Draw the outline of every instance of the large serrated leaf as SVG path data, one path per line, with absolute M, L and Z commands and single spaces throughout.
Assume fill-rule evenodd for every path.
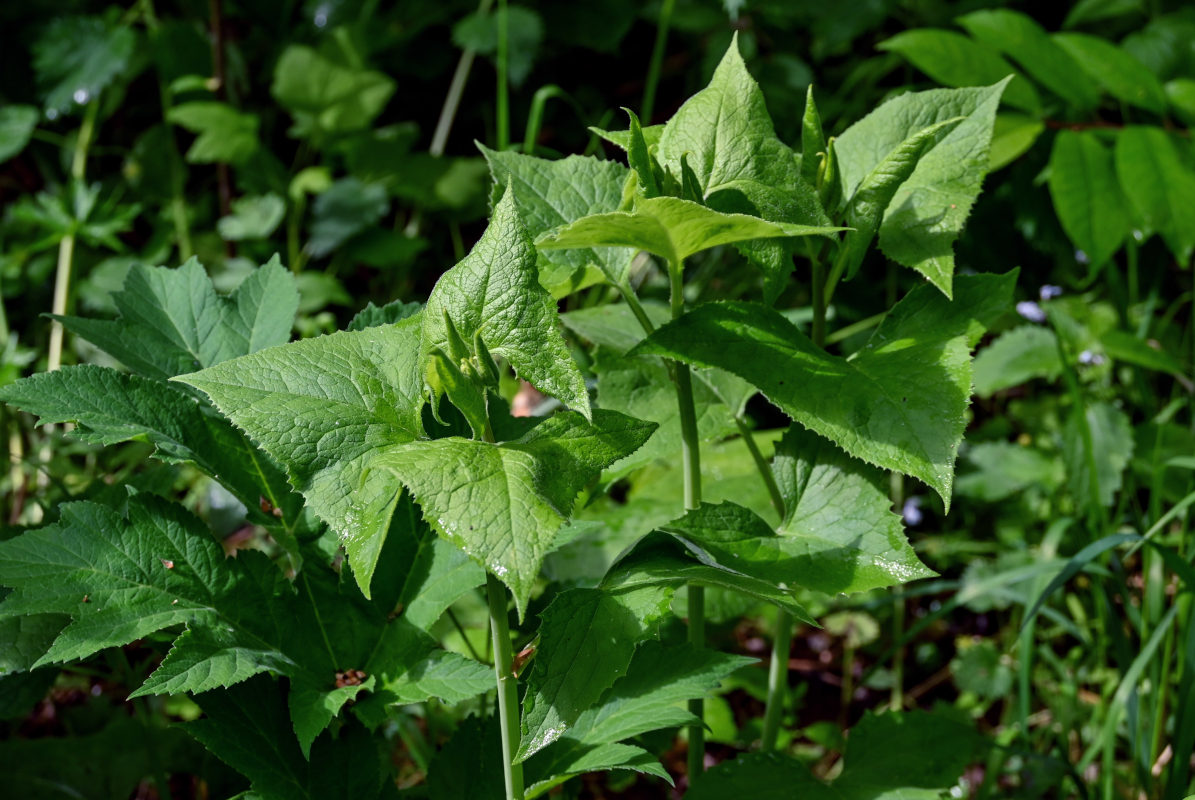
M 308 339 L 257 353 L 179 378 L 209 395 L 217 407 L 285 468 L 294 486 L 306 497 L 309 508 L 342 538 L 357 581 L 368 597 L 370 582 L 402 485 L 387 472 L 368 471 L 367 462 L 378 450 L 413 440 L 422 434 L 423 385 L 418 368 L 420 316 L 414 315 L 396 324 Z
M 879 246 L 888 257 L 921 273 L 949 297 L 954 269 L 952 243 L 958 238 L 990 165 L 989 152 L 993 125 L 1000 98 L 1008 82 L 1008 78 L 990 87 L 961 89 L 944 89 L 907 93 L 889 101 L 848 128 L 834 143 L 841 171 L 843 196 L 851 199 L 866 177 L 884 158 L 917 131 L 955 117 L 966 118 L 920 158 L 911 176 L 906 179 L 889 202 L 880 229 Z
M 540 237 L 535 244 L 542 249 L 562 249 L 622 246 L 645 250 L 666 259 L 671 265 L 678 265 L 691 255 L 716 246 L 760 239 L 832 234 L 843 229 L 839 228 L 773 222 L 745 214 L 719 212 L 688 200 L 663 196 L 637 199 L 632 211 L 590 215 Z
M 528 675 L 521 719 L 521 742 L 516 759 L 525 760 L 566 734 L 582 713 L 589 709 L 616 680 L 625 674 L 637 647 L 654 633 L 655 626 L 667 611 L 671 591 L 661 587 L 647 587 L 625 592 L 608 592 L 598 589 L 575 589 L 558 595 L 541 615 L 537 656 Z
M 627 169 L 616 162 L 574 155 L 560 160 L 550 161 L 510 151 L 500 152 L 478 145 L 490 166 L 497 194 L 509 186 L 529 234 L 533 239 L 550 230 L 594 213 L 612 212 L 618 209 L 628 174 Z M 548 251 L 543 254 L 546 260 L 567 270 L 574 279 L 579 279 L 578 272 L 592 265 L 598 268 L 612 284 L 625 283 L 633 252 L 627 248 L 596 247 L 565 251 Z
M 191 463 L 221 482 L 247 507 L 250 518 L 261 525 L 274 526 L 279 520 L 259 510 L 262 497 L 281 512 L 283 525 L 293 529 L 301 509 L 301 499 L 291 491 L 284 475 L 233 426 L 204 406 L 182 387 L 93 365 L 80 365 L 40 374 L 0 388 L 0 400 L 39 416 L 42 424 L 70 422 L 79 425 L 71 434 L 74 438 L 107 445 L 139 439 L 155 445 L 158 457 L 169 463 Z
M 421 358 L 425 364 L 436 347 L 447 354 L 453 351 L 445 318 L 449 317 L 466 343 L 480 337 L 492 356 L 506 358 L 519 376 L 589 418 L 590 406 L 584 379 L 572 358 L 557 327 L 555 300 L 538 282 L 536 252 L 516 208 L 514 192 L 508 189 L 495 207 L 489 226 L 468 256 L 441 277 L 430 295 L 423 314 Z
M 453 437 L 412 442 L 378 452 L 365 466 L 372 472 L 388 472 L 411 491 L 432 527 L 511 588 L 520 616 L 524 613 L 544 556 L 550 550 L 557 531 L 571 513 L 577 493 L 604 468 L 640 447 L 655 428 L 655 423 L 639 421 L 611 411 L 595 411 L 592 424 L 575 412 L 554 415 L 514 441 L 495 443 Z
M 969 276 L 958 280 L 957 300 L 951 303 L 930 287 L 922 286 L 910 293 L 895 306 L 862 350 L 846 359 L 826 354 L 780 314 L 759 305 L 744 303 L 712 303 L 696 308 L 648 337 L 634 352 L 672 357 L 699 366 L 723 368 L 751 382 L 792 418 L 866 462 L 919 478 L 935 489 L 948 504 L 955 456 L 962 434 L 971 385 L 970 350 L 986 326 L 1009 306 L 1016 272 L 1000 276 Z
M 121 317 L 110 321 L 65 316 L 60 320 L 67 329 L 95 344 L 135 371 L 150 377 L 166 379 L 287 342 L 298 306 L 298 294 L 292 277 L 276 257 L 250 274 L 229 297 L 218 296 L 199 260 L 193 258 L 177 269 L 134 265 L 121 291 L 113 293 L 112 300 Z
M 936 574 L 922 564 L 905 537 L 900 516 L 892 512 L 884 473 L 850 457 L 828 441 L 793 425 L 777 446 L 772 468 L 785 501 L 786 515 L 777 533 L 790 543 L 785 551 L 794 552 L 792 545 L 800 545 L 803 551 L 798 557 L 804 585 L 827 593 L 850 593 L 899 584 Z

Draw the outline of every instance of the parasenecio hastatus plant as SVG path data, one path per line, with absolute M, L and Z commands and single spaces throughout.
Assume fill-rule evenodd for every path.
M 809 797 L 871 797 L 877 791 L 951 786 L 977 746 L 967 726 L 919 712 L 867 716 L 852 736 L 847 767 L 830 790 L 797 761 L 772 753 L 748 754 L 703 776 L 702 698 L 753 659 L 708 649 L 703 630 L 705 589 L 742 594 L 779 609 L 761 750 L 776 748 L 793 620 L 816 624 L 800 597 L 866 591 L 932 575 L 909 545 L 889 495 L 889 471 L 925 482 L 947 506 L 971 388 L 971 351 L 988 324 L 1010 306 L 1015 275 L 956 275 L 952 249 L 986 173 L 994 113 L 1005 85 L 911 93 L 892 99 L 835 138 L 826 138 L 810 90 L 798 149 L 780 141 L 734 43 L 707 86 L 664 124 L 598 133 L 625 152 L 627 164 L 576 155 L 555 161 L 482 148 L 494 179 L 493 218 L 472 251 L 439 279 L 426 303 L 371 304 L 342 332 L 288 343 L 297 305 L 294 281 L 276 258 L 220 297 L 195 259 L 176 269 L 136 267 L 114 299 L 117 320 L 59 319 L 129 369 L 81 364 L 0 388 L 0 398 L 97 445 L 147 440 L 162 462 L 190 465 L 225 487 L 279 546 L 274 558 L 253 550 L 228 559 L 203 518 L 147 487 L 117 485 L 60 506 L 48 524 L 0 543 L 0 635 L 11 672 L 73 662 L 145 637 L 168 650 L 135 696 L 189 693 L 205 714 L 185 730 L 250 781 L 252 797 L 279 798 L 400 797 L 379 744 L 415 703 L 441 703 L 459 709 L 455 731 L 429 763 L 424 791 L 433 798 L 531 798 L 586 771 L 632 770 L 672 781 L 641 737 L 655 730 L 687 727 L 690 796 L 713 798 L 770 785 L 802 787 Z M 673 521 L 643 532 L 592 581 L 561 585 L 543 580 L 544 559 L 592 529 L 569 521 L 618 477 L 659 458 L 680 459 L 684 507 L 668 511 Z M 827 346 L 835 290 L 858 275 L 874 246 L 926 280 L 887 310 L 862 345 L 845 353 Z M 701 446 L 736 432 L 749 448 L 773 508 L 703 502 Z M 756 299 L 689 303 L 685 266 L 715 248 L 736 251 L 759 271 Z M 446 649 L 434 633 L 442 615 L 480 588 L 489 614 L 489 656 Z M 768 459 L 749 428 L 745 405 L 759 392 L 792 420 Z M 513 374 L 559 403 L 547 417 L 515 417 L 509 408 Z M 641 300 L 633 278 L 646 254 L 659 261 L 669 301 Z M 564 314 L 567 341 L 556 308 L 560 296 L 604 285 L 615 302 Z M 808 332 L 777 304 L 795 275 L 809 299 Z M 938 753 L 931 765 L 897 770 L 901 755 L 927 745 Z M 688 640 L 666 633 L 682 590 Z M 585 370 L 598 381 L 594 398 L 573 352 L 591 353 Z

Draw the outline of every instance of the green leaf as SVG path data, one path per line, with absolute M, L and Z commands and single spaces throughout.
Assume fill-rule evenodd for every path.
M 999 441 L 976 444 L 967 451 L 965 459 L 975 470 L 959 477 L 956 483 L 956 492 L 966 498 L 972 498 L 987 502 L 998 502 L 1015 496 L 1034 485 L 1051 494 L 1065 481 L 1061 461 L 1037 449 L 1010 442 Z
M 259 118 L 253 114 L 239 111 L 224 103 L 212 101 L 197 101 L 174 106 L 167 113 L 167 120 L 198 135 L 184 156 L 189 163 L 226 163 L 241 165 L 248 161 L 259 149 Z
M 293 684 L 288 695 L 288 707 L 294 731 L 304 758 L 310 758 L 311 746 L 320 734 L 339 713 L 346 703 L 356 699 L 361 692 L 372 689 L 375 681 L 371 678 L 360 684 L 343 686 L 323 691 L 311 685 Z
M 659 778 L 673 785 L 672 777 L 652 754 L 640 747 L 626 744 L 613 743 L 586 747 L 580 746 L 564 751 L 550 751 L 553 758 L 529 762 L 525 771 L 525 778 L 528 784 L 526 796 L 529 800 L 538 797 L 571 777 L 585 773 L 617 769 L 630 770 Z
M 314 138 L 318 144 L 331 141 L 332 137 L 368 128 L 387 104 L 395 89 L 395 82 L 383 73 L 334 62 L 310 47 L 292 44 L 285 49 L 275 65 L 271 94 L 296 120 L 289 133 L 296 138 Z
M 859 592 L 918 580 L 936 574 L 924 566 L 905 538 L 900 515 L 893 513 L 884 473 L 849 457 L 834 445 L 794 425 L 777 446 L 772 468 L 785 501 L 786 515 L 777 533 L 785 539 L 784 554 L 797 558 L 793 570 L 799 570 L 802 585 L 830 594 Z
M 102 91 L 119 79 L 133 61 L 139 41 L 130 27 L 114 26 L 101 17 L 57 16 L 42 31 L 33 46 L 33 66 L 39 87 L 45 98 L 45 110 L 57 113 L 70 113 L 89 102 L 96 101 Z
M 999 391 L 1041 377 L 1052 380 L 1061 375 L 1062 367 L 1056 336 L 1047 328 L 1024 325 L 1005 332 L 978 353 L 973 362 L 975 394 L 981 397 L 989 397 Z
M 389 472 L 411 491 L 432 528 L 469 554 L 511 589 L 520 617 L 524 613 L 544 556 L 550 551 L 557 531 L 570 515 L 577 493 L 606 467 L 641 446 L 655 428 L 654 423 L 639 421 L 614 412 L 596 411 L 591 424 L 575 412 L 554 415 L 515 440 L 496 444 L 453 437 L 428 441 L 415 441 L 378 452 L 366 465 L 370 472 Z
M 38 109 L 32 106 L 22 105 L 7 105 L 0 109 L 0 164 L 18 154 L 24 149 L 37 125 L 39 118 Z
M 353 317 L 345 330 L 350 331 L 359 331 L 378 326 L 396 323 L 418 313 L 422 308 L 422 304 L 418 302 L 407 302 L 396 300 L 379 307 L 371 302 Z
M 679 587 L 685 585 L 698 585 L 731 591 L 784 609 L 798 619 L 814 624 L 812 617 L 792 596 L 793 588 L 775 577 L 777 553 L 765 551 L 750 568 L 735 561 L 734 548 L 710 547 L 683 527 L 686 521 L 682 518 L 644 537 L 614 563 L 602 581 L 602 587 L 610 591 L 623 591 L 651 586 Z M 757 520 L 765 532 L 773 533 L 762 520 Z M 762 573 L 769 577 L 758 577 L 751 573 Z
M 722 190 L 747 181 L 782 190 L 793 196 L 798 206 L 791 218 L 778 218 L 774 221 L 819 226 L 829 225 L 811 188 L 801 177 L 796 155 L 776 137 L 761 89 L 748 72 L 740 54 L 736 35 L 714 73 L 708 86 L 687 100 L 663 128 L 657 148 L 660 164 L 680 178 L 682 158 L 687 157 L 706 198 Z
M 230 296 L 218 296 L 202 265 L 194 257 L 178 269 L 133 265 L 121 291 L 111 295 L 120 317 L 111 321 L 72 317 L 59 318 L 66 328 L 101 348 L 135 371 L 152 378 L 166 379 L 288 341 L 299 299 L 291 276 L 276 257 L 250 274 Z
M 232 214 L 217 220 L 217 229 L 223 239 L 231 241 L 238 241 L 267 238 L 275 231 L 285 215 L 286 209 L 285 201 L 277 194 L 269 193 L 262 195 L 241 197 L 232 202 Z
M 168 463 L 191 463 L 220 482 L 245 505 L 253 522 L 274 528 L 280 520 L 260 510 L 262 498 L 281 513 L 282 524 L 293 529 L 301 512 L 301 499 L 291 491 L 282 472 L 229 423 L 206 408 L 181 387 L 92 365 L 80 365 L 40 374 L 0 389 L 0 399 L 41 417 L 41 424 L 72 422 L 80 426 L 71 433 L 72 438 L 106 445 L 135 440 L 153 443 L 157 457 Z
M 835 150 L 841 171 L 843 197 L 852 198 L 868 174 L 911 135 L 931 125 L 958 117 L 966 118 L 922 156 L 911 176 L 902 183 L 887 206 L 880 229 L 879 246 L 886 256 L 921 273 L 950 297 L 954 267 L 952 245 L 960 233 L 990 165 L 989 151 L 994 119 L 1007 80 L 985 88 L 931 90 L 906 94 L 889 101 L 850 127 L 835 142 Z
M 1161 234 L 1171 252 L 1180 263 L 1187 264 L 1195 247 L 1195 172 L 1180 157 L 1179 152 L 1169 135 L 1161 128 L 1150 126 L 1129 126 L 1119 131 L 1115 152 L 1116 169 L 1122 189 L 1136 211 L 1150 228 Z
M 217 407 L 284 467 L 294 486 L 305 496 L 309 508 L 340 536 L 359 585 L 368 598 L 372 574 L 401 491 L 401 483 L 389 473 L 368 467 L 375 453 L 422 436 L 423 383 L 418 368 L 420 316 L 415 315 L 396 324 L 308 339 L 256 353 L 180 378 L 208 394 Z
M 446 315 L 467 343 L 479 336 L 492 356 L 505 358 L 519 376 L 589 418 L 591 411 L 583 376 L 573 360 L 556 325 L 556 303 L 538 281 L 535 249 L 517 212 L 513 190 L 508 190 L 496 206 L 489 226 L 468 256 L 441 277 L 430 295 L 423 317 L 421 359 L 425 364 L 434 347 L 450 353 Z
M 918 287 L 892 309 L 864 348 L 846 360 L 823 352 L 783 316 L 761 306 L 745 303 L 710 303 L 695 309 L 657 331 L 633 352 L 677 358 L 697 366 L 722 368 L 751 382 L 790 417 L 866 462 L 925 480 L 949 503 L 953 464 L 962 433 L 971 383 L 969 352 L 984 328 L 1009 306 L 1016 272 L 1000 275 L 969 276 L 958 280 L 957 301 L 950 302 L 928 286 Z
M 536 656 L 527 675 L 521 720 L 521 741 L 516 760 L 525 760 L 566 734 L 582 713 L 591 707 L 626 671 L 637 648 L 643 641 L 656 635 L 656 627 L 668 610 L 672 592 L 662 587 L 646 587 L 630 591 L 614 593 L 596 589 L 575 589 L 560 593 L 541 614 Z
M 990 163 L 989 172 L 994 172 L 1010 163 L 1031 148 L 1045 128 L 1045 124 L 1038 118 L 1026 115 L 1011 113 L 999 113 L 995 118 L 990 149 Z
M 347 177 L 335 182 L 325 191 L 317 196 L 313 205 L 313 219 L 310 236 L 305 248 L 314 258 L 322 258 L 330 254 L 350 239 L 375 225 L 389 210 L 389 201 L 386 191 L 380 184 L 365 183 L 355 177 Z
M 685 796 L 693 800 L 717 800 L 746 794 L 764 800 L 787 800 L 797 794 L 803 800 L 934 800 L 956 784 L 969 763 L 984 751 L 985 743 L 970 725 L 924 710 L 876 715 L 869 713 L 850 731 L 843 772 L 830 785 L 817 780 L 801 762 L 777 753 L 751 753 L 721 764 L 707 772 Z
M 36 614 L 0 618 L 0 677 L 7 676 L 17 673 L 28 673 L 47 651 L 69 620 L 68 616 L 56 614 Z
M 1097 503 L 1106 507 L 1111 506 L 1122 484 L 1122 477 L 1134 450 L 1132 427 L 1126 413 L 1106 403 L 1092 402 L 1087 404 L 1082 416 L 1073 409 L 1068 417 L 1063 432 L 1063 454 L 1072 491 L 1080 508 L 1088 508 Z M 1082 429 L 1085 424 L 1090 432 L 1092 452 L 1089 458 Z
M 1147 341 L 1122 330 L 1112 330 L 1101 336 L 1101 342 L 1105 352 L 1110 358 L 1161 372 L 1165 372 L 1175 375 L 1184 375 L 1184 367 L 1181 361 L 1162 348 L 1156 341 Z
M 262 678 L 226 691 L 209 692 L 198 699 L 206 717 L 183 725 L 185 730 L 218 758 L 249 778 L 256 796 L 277 800 L 373 800 L 382 794 L 383 776 L 377 751 L 368 733 L 358 725 L 348 725 L 335 740 L 325 736 L 316 742 L 309 761 L 305 759 L 291 731 L 286 704 L 276 684 Z
M 801 175 L 810 186 L 816 186 L 820 160 L 825 157 L 826 143 L 821 116 L 814 99 L 812 83 L 807 90 L 805 109 L 803 113 L 801 143 L 802 147 L 801 162 Z
M 190 690 L 201 691 L 226 680 L 241 680 L 257 672 L 294 664 L 266 640 L 279 638 L 271 620 L 256 618 L 271 590 L 281 591 L 282 574 L 267 565 L 275 580 L 259 582 L 246 571 L 260 562 L 252 558 L 226 565 L 223 549 L 201 522 L 180 507 L 147 494 L 129 499 L 127 520 L 114 510 L 88 501 L 61 506 L 61 521 L 0 543 L 0 583 L 14 590 L 0 605 L 0 616 L 9 617 L 30 614 L 68 614 L 73 618 L 37 664 L 75 660 L 177 624 L 207 627 L 212 635 L 183 635 L 175 648 L 203 650 L 210 656 L 223 649 L 223 656 L 205 673 L 196 671 L 196 659 L 181 656 L 164 661 L 141 692 Z
M 536 244 L 540 249 L 586 248 L 602 246 L 626 246 L 648 251 L 665 259 L 672 265 L 678 265 L 691 255 L 715 246 L 765 238 L 828 235 L 844 229 L 771 222 L 753 216 L 721 213 L 693 202 L 672 197 L 638 198 L 632 211 L 590 215 L 540 237 Z
M 489 165 L 494 183 L 495 205 L 508 185 L 529 236 L 533 239 L 548 231 L 591 214 L 616 211 L 620 205 L 628 171 L 619 163 L 574 155 L 560 160 L 550 161 L 510 151 L 500 152 L 478 145 Z M 551 264 L 567 270 L 574 275 L 590 266 L 597 267 L 613 285 L 625 283 L 633 252 L 626 248 L 597 247 L 563 251 L 546 251 L 541 255 Z
M 434 639 L 404 616 L 388 625 L 364 666 L 364 671 L 376 679 L 373 696 L 366 702 L 390 705 L 423 702 L 433 696 L 447 703 L 456 703 L 476 696 L 494 687 L 493 668 L 460 655 L 440 649 Z
M 978 40 L 1004 53 L 1021 65 L 1029 75 L 1068 103 L 1080 109 L 1091 109 L 1099 104 L 1099 91 L 1097 86 L 1079 66 L 1066 50 L 1053 40 L 1039 24 L 1023 13 L 1007 9 L 973 11 L 955 20 Z
M 405 568 L 400 584 L 396 586 L 395 600 L 387 605 L 402 608 L 402 619 L 427 632 L 450 605 L 471 590 L 485 582 L 485 571 L 453 544 L 438 535 L 418 519 L 419 513 L 408 495 L 405 506 L 400 506 L 399 513 L 406 513 L 410 519 L 402 528 L 409 533 L 410 549 L 403 552 L 402 564 Z M 392 528 L 388 544 L 395 540 L 395 532 Z
M 543 22 L 536 11 L 517 5 L 506 6 L 507 23 L 507 69 L 510 82 L 515 87 L 522 85 L 532 68 L 534 60 L 543 37 Z M 459 48 L 472 50 L 487 56 L 494 56 L 498 50 L 499 25 L 497 13 L 480 10 L 467 15 L 452 27 L 452 40 Z
M 927 28 L 904 31 L 878 44 L 876 49 L 898 53 L 940 84 L 958 88 L 993 84 L 1012 74 L 1017 76 L 1009 85 L 1003 99 L 1008 105 L 1033 113 L 1041 112 L 1041 101 L 1033 84 L 1021 75 L 992 47 L 953 31 Z
M 1077 248 L 1086 254 L 1093 269 L 1100 266 L 1115 254 L 1128 234 L 1130 226 L 1126 200 L 1117 180 L 1112 154 L 1093 133 L 1064 130 L 1056 135 L 1049 167 L 1049 188 L 1056 212 L 1065 231 Z
M 1085 73 L 1118 100 L 1157 114 L 1163 114 L 1167 105 L 1167 99 L 1161 84 L 1152 72 L 1130 53 L 1103 38 L 1081 33 L 1055 33 L 1051 38 L 1077 62 Z
M 845 219 L 846 224 L 855 230 L 848 231 L 843 240 L 839 258 L 844 259 L 844 277 L 849 280 L 856 274 L 890 204 L 900 186 L 912 175 L 921 157 L 962 121 L 960 117 L 942 121 L 926 127 L 915 133 L 890 152 L 862 181 L 847 205 Z
M 562 749 L 575 742 L 592 745 L 620 741 L 658 729 L 686 725 L 693 721 L 693 715 L 681 704 L 688 699 L 707 696 L 717 689 L 721 681 L 738 669 L 758 662 L 750 657 L 695 648 L 691 645 L 667 645 L 649 640 L 640 644 L 623 676 L 603 695 L 600 702 L 583 712 L 558 746 Z

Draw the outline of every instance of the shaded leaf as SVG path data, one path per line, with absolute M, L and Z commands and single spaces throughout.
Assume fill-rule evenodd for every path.
M 1064 229 L 1075 246 L 1085 253 L 1093 269 L 1100 266 L 1116 253 L 1129 231 L 1130 224 L 1126 200 L 1117 180 L 1112 153 L 1090 132 L 1062 130 L 1056 135 L 1050 161 L 1049 188 L 1055 210 Z

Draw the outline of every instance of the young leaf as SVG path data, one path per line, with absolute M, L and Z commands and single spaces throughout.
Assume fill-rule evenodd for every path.
M 540 237 L 536 244 L 541 249 L 564 249 L 603 246 L 626 246 L 648 251 L 676 266 L 695 253 L 715 246 L 757 239 L 814 235 L 830 235 L 843 229 L 839 228 L 771 222 L 754 216 L 721 213 L 693 202 L 671 197 L 637 199 L 633 211 L 590 215 Z
M 615 412 L 597 411 L 591 424 L 577 413 L 556 414 L 517 439 L 497 444 L 453 437 L 428 441 L 415 441 L 378 452 L 366 465 L 370 472 L 390 473 L 411 491 L 432 527 L 483 565 L 512 590 L 520 616 L 524 613 L 543 558 L 550 549 L 557 531 L 571 513 L 577 493 L 603 469 L 641 446 L 655 428 L 655 423 L 638 421 Z
M 793 196 L 795 206 L 790 215 L 773 221 L 818 226 L 828 225 L 810 185 L 802 179 L 795 154 L 777 138 L 760 88 L 748 72 L 740 54 L 736 35 L 706 88 L 689 98 L 669 121 L 661 134 L 657 151 L 661 165 L 680 177 L 682 161 L 686 156 L 706 199 L 721 190 L 749 183 L 780 189 Z
M 211 101 L 196 101 L 174 106 L 167 111 L 167 120 L 198 135 L 184 156 L 187 162 L 201 164 L 211 163 L 244 164 L 257 153 L 261 146 L 258 135 L 260 119 L 256 114 L 239 111 L 226 103 Z
M 29 141 L 37 125 L 40 116 L 36 107 L 16 104 L 0 108 L 0 164 L 21 152 Z
M 1171 252 L 1180 263 L 1187 264 L 1195 247 L 1195 172 L 1183 162 L 1175 145 L 1166 131 L 1154 126 L 1129 126 L 1119 131 L 1115 152 L 1116 169 L 1121 187 L 1136 211 L 1149 227 L 1161 234 Z
M 138 38 L 133 27 L 114 23 L 101 17 L 65 16 L 58 15 L 49 21 L 33 45 L 33 64 L 40 92 L 45 95 L 45 110 L 57 113 L 69 113 L 86 102 L 98 102 L 99 95 L 125 72 L 133 61 L 138 48 Z
M 299 521 L 302 500 L 292 492 L 282 472 L 227 421 L 212 412 L 181 387 L 93 365 L 79 365 L 39 374 L 0 389 L 0 400 L 39 416 L 43 425 L 70 422 L 78 424 L 71 437 L 104 445 L 140 439 L 155 444 L 157 457 L 168 463 L 191 463 L 218 480 L 244 504 L 255 523 L 275 527 L 280 521 L 259 508 L 262 497 L 281 512 L 283 525 L 292 529 Z
M 563 736 L 583 713 L 626 672 L 637 647 L 648 638 L 654 638 L 657 623 L 667 612 L 672 592 L 662 587 L 646 587 L 626 592 L 612 593 L 597 589 L 575 589 L 559 594 L 541 615 L 537 656 L 531 666 L 524 695 L 520 745 L 516 760 L 525 760 Z
M 1059 220 L 1074 245 L 1086 254 L 1092 269 L 1103 265 L 1120 247 L 1131 226 L 1126 200 L 1117 180 L 1112 153 L 1093 134 L 1083 131 L 1062 130 L 1056 135 L 1049 166 L 1049 190 Z
M 802 121 L 802 129 L 801 142 L 802 147 L 801 168 L 801 175 L 810 186 L 816 186 L 821 159 L 825 157 L 826 144 L 821 117 L 814 99 L 812 83 L 807 90 L 806 103 Z
M 951 244 L 957 239 L 990 165 L 989 151 L 994 117 L 1008 79 L 987 88 L 935 90 L 905 94 L 889 101 L 846 130 L 835 142 L 844 198 L 851 198 L 865 179 L 884 158 L 918 130 L 955 117 L 967 118 L 922 156 L 911 176 L 902 183 L 887 206 L 880 229 L 879 246 L 889 258 L 918 271 L 950 297 L 954 264 Z
M 615 211 L 619 207 L 628 170 L 616 162 L 599 160 L 591 157 L 571 156 L 560 160 L 550 161 L 510 151 L 498 152 L 479 145 L 493 176 L 495 195 L 500 195 L 508 185 L 530 238 L 535 238 L 552 229 L 591 214 Z M 633 252 L 628 249 L 599 247 L 542 253 L 546 261 L 575 273 L 591 265 L 598 268 L 613 285 L 625 282 Z
M 1019 73 L 993 47 L 953 31 L 932 29 L 915 29 L 902 32 L 878 44 L 876 49 L 898 53 L 941 85 L 959 88 L 994 84 L 1011 74 L 1017 76 L 1009 85 L 1003 99 L 1008 105 L 1035 114 L 1041 111 L 1041 100 L 1033 84 Z
M 1026 14 L 1008 9 L 977 10 L 958 18 L 957 22 L 978 40 L 1006 54 L 1021 65 L 1029 75 L 1069 103 L 1082 110 L 1094 108 L 1099 102 L 1099 89 L 1068 53 L 1051 38 L 1039 24 Z
M 918 287 L 895 306 L 864 348 L 847 360 L 827 354 L 777 312 L 747 303 L 713 303 L 698 307 L 654 333 L 632 352 L 678 358 L 696 366 L 719 367 L 750 381 L 789 416 L 864 461 L 922 479 L 949 503 L 954 458 L 962 435 L 971 382 L 969 352 L 988 323 L 1008 308 L 1016 272 L 1000 275 L 969 276 L 958 281 L 958 299 L 951 303 L 928 287 Z
M 167 379 L 288 341 L 298 306 L 298 294 L 291 275 L 276 257 L 250 274 L 229 297 L 218 296 L 199 260 L 193 258 L 177 269 L 136 265 L 131 269 L 121 291 L 113 293 L 112 300 L 121 317 L 110 321 L 73 317 L 59 318 L 64 327 L 101 348 L 135 371 L 149 377 Z
M 777 446 L 772 468 L 785 501 L 786 515 L 777 533 L 786 540 L 785 552 L 799 556 L 797 566 L 803 585 L 829 594 L 858 592 L 898 584 L 936 574 L 924 566 L 905 538 L 900 516 L 893 513 L 883 473 L 852 458 L 827 441 L 793 425 Z
M 514 191 L 508 188 L 495 208 L 490 224 L 469 255 L 439 279 L 427 302 L 422 325 L 421 361 L 425 363 L 435 347 L 450 353 L 446 314 L 465 341 L 470 342 L 479 335 L 492 355 L 507 359 L 518 375 L 590 419 L 590 403 L 583 376 L 573 360 L 556 325 L 556 303 L 538 281 L 535 250 L 516 209 Z
M 926 127 L 915 133 L 890 152 L 862 181 L 847 205 L 845 223 L 854 230 L 848 231 L 842 242 L 841 258 L 845 264 L 844 272 L 845 280 L 854 277 L 880 225 L 886 210 L 898 189 L 912 174 L 923 154 L 937 144 L 942 137 L 962 121 L 962 117 L 944 120 Z
M 342 538 L 356 579 L 367 597 L 371 579 L 402 485 L 388 472 L 367 469 L 368 460 L 378 451 L 422 436 L 423 382 L 418 369 L 420 316 L 415 315 L 396 324 L 308 339 L 254 354 L 179 378 L 209 395 L 216 406 L 287 470 L 293 486 L 303 493 L 311 510 Z

